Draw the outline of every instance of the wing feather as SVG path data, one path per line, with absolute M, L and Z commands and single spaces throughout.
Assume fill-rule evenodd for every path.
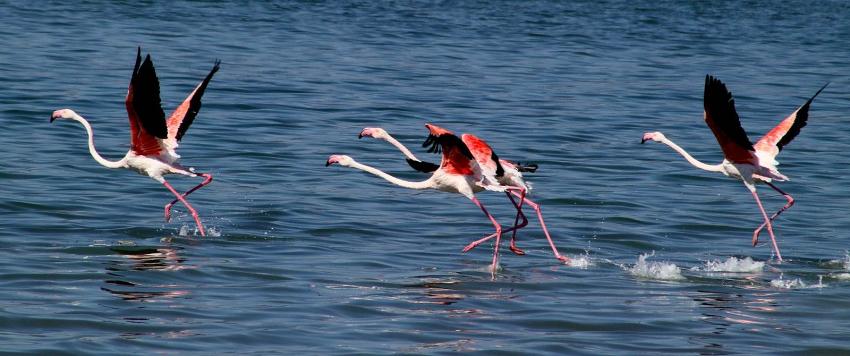
M 712 131 L 720 145 L 726 159 L 735 163 L 750 163 L 755 159 L 753 146 L 742 127 L 737 113 L 732 95 L 721 81 L 707 74 L 705 84 L 704 97 L 705 121 Z

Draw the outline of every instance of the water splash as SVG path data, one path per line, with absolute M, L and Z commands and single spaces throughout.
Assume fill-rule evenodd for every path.
M 196 236 L 200 236 L 199 231 L 196 226 L 192 225 L 184 225 L 180 227 L 178 232 L 178 236 L 185 237 Z M 221 230 L 215 227 L 207 226 L 206 233 L 208 237 L 221 237 Z
M 723 261 L 717 260 L 707 261 L 703 269 L 704 271 L 713 272 L 745 273 L 758 273 L 763 271 L 765 264 L 765 262 L 755 261 L 750 257 L 746 257 L 742 259 L 733 256 Z
M 589 252 L 586 251 L 585 254 L 570 257 L 570 261 L 568 265 L 574 267 L 581 269 L 586 269 L 593 264 L 589 256 Z
M 673 263 L 661 262 L 647 262 L 646 259 L 655 255 L 654 251 L 650 254 L 641 254 L 638 259 L 635 265 L 631 267 L 625 267 L 625 269 L 635 276 L 641 278 L 661 280 L 684 280 L 685 278 L 681 273 L 681 269 Z
M 850 273 L 840 273 L 832 276 L 833 277 L 839 280 L 850 280 Z
M 788 280 L 783 279 L 782 275 L 777 279 L 771 280 L 770 283 L 771 287 L 786 289 L 798 289 L 807 288 L 807 285 L 799 278 Z

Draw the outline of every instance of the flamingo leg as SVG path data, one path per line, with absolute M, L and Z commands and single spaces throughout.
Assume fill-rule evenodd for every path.
M 196 211 L 184 198 L 184 197 L 179 194 L 167 181 L 163 179 L 162 182 L 166 188 L 168 188 L 177 198 L 180 201 L 184 204 L 191 213 L 199 229 L 201 236 L 205 236 L 205 231 L 201 223 L 198 215 Z
M 204 181 L 198 185 L 184 193 L 181 196 L 185 198 L 187 196 L 191 193 L 209 184 L 212 180 L 212 175 L 203 173 L 197 173 L 198 176 L 206 177 Z M 165 206 L 165 218 L 166 222 L 170 221 L 171 215 L 171 207 L 180 200 L 175 199 L 169 203 Z
M 793 197 L 789 194 L 783 191 L 774 185 L 768 182 L 764 182 L 769 186 L 784 196 L 787 200 L 787 204 L 780 209 L 770 217 L 770 221 L 772 221 L 783 212 L 793 206 L 795 201 Z M 756 245 L 758 241 L 758 237 L 761 231 L 767 224 L 763 223 L 754 231 L 753 238 L 753 246 L 757 246 Z
M 492 278 L 495 279 L 496 271 L 498 267 L 498 252 L 500 244 L 502 229 L 499 223 L 495 219 L 478 200 L 475 196 L 471 197 L 472 202 L 478 206 L 484 213 L 492 223 L 495 227 L 496 241 L 494 251 L 491 273 Z
M 496 232 L 492 234 L 488 235 L 478 240 L 476 240 L 466 246 L 462 251 L 463 252 L 467 252 L 471 250 L 481 244 L 495 237 L 496 237 Z M 501 231 L 501 233 L 505 233 L 513 231 L 521 227 L 510 227 L 512 228 L 505 229 Z
M 516 192 L 511 192 L 526 202 L 530 206 L 534 209 L 537 215 L 541 225 L 543 231 L 546 237 L 556 259 L 562 262 L 567 263 L 569 262 L 569 258 L 560 254 L 551 237 L 545 224 L 539 204 L 536 203 L 528 199 Z
M 507 197 L 511 200 L 512 204 L 517 208 L 517 214 L 515 218 L 514 227 L 511 238 L 509 247 L 511 251 L 518 255 L 525 255 L 524 251 L 516 246 L 516 232 L 521 228 L 525 227 L 528 223 L 527 219 L 522 211 L 522 206 L 526 192 L 525 188 L 521 191 L 521 195 L 519 203 L 517 203 L 509 192 L 506 192 Z M 522 219 L 522 223 L 518 223 L 520 218 Z
M 750 191 L 754 198 L 762 214 L 769 233 L 770 235 L 774 250 L 779 261 L 782 262 L 782 258 L 775 238 L 770 219 L 766 213 L 756 191 L 755 186 L 751 183 L 745 182 L 745 184 Z
M 552 249 L 556 259 L 565 263 L 570 262 L 569 258 L 560 254 L 552 239 L 544 222 L 539 204 L 536 203 L 524 197 L 522 194 L 512 191 L 510 192 L 519 197 L 535 210 L 545 235 Z M 495 233 L 473 242 L 464 248 L 463 252 L 467 252 L 478 245 L 494 237 Z M 505 232 L 515 230 L 515 227 L 510 229 L 503 231 Z

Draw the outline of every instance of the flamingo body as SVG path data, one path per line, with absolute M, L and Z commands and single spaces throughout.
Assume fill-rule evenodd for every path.
M 796 137 L 802 128 L 807 125 L 809 107 L 814 99 L 828 84 L 824 85 L 804 104 L 773 128 L 754 145 L 750 141 L 740 122 L 731 93 L 722 82 L 707 74 L 704 91 L 704 119 L 716 138 L 725 158 L 720 164 L 712 165 L 706 164 L 694 158 L 683 149 L 668 139 L 661 132 L 649 132 L 644 134 L 641 144 L 650 140 L 666 144 L 679 153 L 691 164 L 701 169 L 720 173 L 742 181 L 754 198 L 764 219 L 763 223 L 753 232 L 753 246 L 757 244 L 759 234 L 763 228 L 767 227 L 777 259 L 782 262 L 782 257 L 775 238 L 771 221 L 794 204 L 794 198 L 771 183 L 775 181 L 787 181 L 788 177 L 778 172 L 776 157 L 783 147 Z M 766 184 L 784 196 L 788 202 L 770 217 L 766 214 L 756 190 L 755 183 Z
M 534 172 L 537 168 L 536 164 L 524 166 L 498 158 L 491 146 L 481 139 L 471 134 L 463 134 L 460 139 L 468 149 L 478 166 L 486 176 L 495 176 L 496 181 L 500 186 L 518 188 L 520 194 L 514 188 L 505 192 L 517 210 L 513 231 L 509 247 L 514 253 L 521 255 L 526 253 L 516 246 L 516 232 L 527 225 L 528 221 L 522 211 L 521 207 L 524 202 L 532 207 L 536 212 L 542 228 L 556 258 L 563 262 L 569 262 L 568 258 L 560 254 L 547 230 L 539 205 L 525 196 L 532 186 L 524 181 L 521 171 Z M 428 162 L 424 162 L 419 159 L 405 146 L 388 133 L 383 128 L 367 127 L 362 130 L 357 138 L 370 137 L 385 140 L 400 150 L 406 157 L 407 161 L 411 167 L 420 172 L 434 172 L 441 167 Z M 463 251 L 466 252 L 496 236 L 493 234 L 475 241 L 465 247 Z M 430 138 L 423 143 L 424 148 L 433 143 Z M 517 196 L 520 201 L 518 205 L 512 195 Z M 449 131 L 441 128 L 437 132 Z
M 432 189 L 460 194 L 470 199 L 474 204 L 480 208 L 494 226 L 496 242 L 491 267 L 491 272 L 494 279 L 498 265 L 498 254 L 500 238 L 503 231 L 501 226 L 473 194 L 479 191 L 488 190 L 504 192 L 509 188 L 493 184 L 496 178 L 487 175 L 473 158 L 471 153 L 462 140 L 450 131 L 435 125 L 428 124 L 429 135 L 426 141 L 426 146 L 430 145 L 429 152 L 442 152 L 442 159 L 438 169 L 434 171 L 428 179 L 418 182 L 407 181 L 397 178 L 375 168 L 357 162 L 349 156 L 343 155 L 331 155 L 326 162 L 326 167 L 334 164 L 359 169 L 378 176 L 394 184 L 411 189 Z
M 180 157 L 176 152 L 178 144 L 198 113 L 201 106 L 201 98 L 213 75 L 218 71 L 220 62 L 217 61 L 208 75 L 177 108 L 167 120 L 161 106 L 159 83 L 150 55 L 142 61 L 141 51 L 138 47 L 136 61 L 125 101 L 129 121 L 131 148 L 121 160 L 110 161 L 102 157 L 95 148 L 92 128 L 88 121 L 71 109 L 55 110 L 51 116 L 51 122 L 57 119 L 73 120 L 81 123 L 87 131 L 89 150 L 93 158 L 99 163 L 108 168 L 126 168 L 147 176 L 161 183 L 177 197 L 165 207 L 165 219 L 170 220 L 170 207 L 178 201 L 182 202 L 192 214 L 201 235 L 205 237 L 205 231 L 194 208 L 185 200 L 185 196 L 210 183 L 213 175 L 202 173 L 196 173 L 193 169 L 184 167 L 176 162 Z M 178 193 L 163 177 L 168 174 L 178 174 L 191 177 L 205 177 L 204 181 L 183 194 Z

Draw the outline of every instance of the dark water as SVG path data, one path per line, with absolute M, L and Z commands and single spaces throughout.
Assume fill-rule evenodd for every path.
M 850 63 L 850 6 L 843 1 L 805 2 L 602 1 L 552 2 L 325 2 L 290 3 L 146 2 L 98 3 L 12 1 L 0 6 L 0 147 L 4 147 L 0 171 L 0 351 L 57 353 L 364 353 L 437 353 L 468 351 L 483 353 L 624 354 L 850 353 L 850 264 L 847 260 L 850 144 L 846 138 Z M 390 144 L 355 137 L 364 126 L 381 126 L 433 161 L 418 145 L 424 138 L 426 121 L 489 139 L 501 157 L 539 163 L 540 170 L 529 177 L 560 250 L 577 260 L 574 266 L 556 264 L 535 221 L 519 235 L 527 256 L 502 253 L 502 269 L 494 282 L 487 271 L 492 243 L 462 255 L 462 246 L 493 228 L 467 199 L 446 193 L 410 191 L 348 168 L 322 166 L 329 154 L 344 153 L 406 179 L 419 180 Z M 219 58 L 223 66 L 207 90 L 202 111 L 180 146 L 183 163 L 216 175 L 213 184 L 189 197 L 215 236 L 200 238 L 182 206 L 174 222 L 164 223 L 161 208 L 171 197 L 157 182 L 132 172 L 102 168 L 87 154 L 84 129 L 72 122 L 47 123 L 52 110 L 69 106 L 92 121 L 100 153 L 117 160 L 128 148 L 128 126 L 123 102 L 137 45 L 153 54 L 167 111 L 176 106 Z M 702 87 L 705 73 L 716 74 L 734 92 L 743 124 L 755 140 L 827 82 L 833 82 L 812 105 L 809 126 L 780 154 L 781 170 L 793 180 L 781 185 L 798 203 L 775 222 L 786 262 L 776 264 L 767 245 L 749 247 L 751 232 L 761 222 L 754 202 L 740 182 L 693 168 L 665 146 L 637 144 L 643 132 L 659 130 L 704 161 L 718 163 L 721 151 L 702 119 Z M 479 197 L 505 225 L 514 217 L 504 196 L 482 192 Z M 761 192 L 768 210 L 778 209 L 786 200 L 764 187 Z M 174 176 L 172 183 L 185 190 L 197 181 Z

